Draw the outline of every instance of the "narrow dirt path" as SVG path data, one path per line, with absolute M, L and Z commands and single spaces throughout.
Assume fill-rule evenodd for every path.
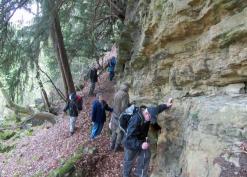
M 123 151 L 117 152 L 116 153 L 109 151 L 110 139 L 110 131 L 108 127 L 110 116 L 108 116 L 108 118 L 106 122 L 105 123 L 102 133 L 95 141 L 91 142 L 90 141 L 86 144 L 85 145 L 90 148 L 96 148 L 96 152 L 92 154 L 88 155 L 85 155 L 81 160 L 80 159 L 76 165 L 77 170 L 78 169 L 86 169 L 86 174 L 84 173 L 85 176 L 98 177 L 121 177 L 122 166 L 123 156 Z M 100 85 L 100 90 L 99 87 L 96 91 L 100 91 L 104 96 L 105 100 L 110 104 L 111 104 L 113 98 L 114 92 L 114 85 L 115 81 L 110 82 L 107 78 L 107 74 L 103 74 L 101 78 Z M 88 106 L 91 106 L 91 100 L 87 99 L 88 102 L 84 105 Z
M 0 154 L 0 177 L 28 177 L 36 175 L 37 176 L 47 176 L 48 173 L 62 164 L 80 147 L 96 147 L 97 151 L 94 155 L 86 155 L 81 158 L 75 168 L 82 168 L 86 170 L 88 175 L 86 176 L 99 177 L 116 177 L 121 176 L 121 165 L 123 157 L 123 152 L 113 153 L 108 150 L 109 149 L 110 137 L 108 125 L 109 119 L 109 115 L 103 129 L 102 135 L 93 142 L 89 141 L 91 125 L 91 120 L 89 114 L 91 110 L 91 104 L 94 98 L 85 96 L 84 101 L 84 109 L 79 116 L 76 125 L 76 131 L 73 136 L 69 136 L 68 121 L 68 115 L 64 119 L 60 118 L 59 122 L 52 127 L 48 128 L 38 129 L 33 132 L 33 135 L 19 140 L 16 145 L 16 148 L 7 154 Z M 96 86 L 96 92 L 101 91 L 104 95 L 106 100 L 110 105 L 114 92 L 114 81 L 111 82 L 107 80 L 107 73 L 104 73 L 101 77 L 98 86 Z M 88 88 L 86 87 L 81 94 L 86 95 L 88 92 Z M 62 113 L 62 107 L 65 105 L 61 105 L 61 115 Z

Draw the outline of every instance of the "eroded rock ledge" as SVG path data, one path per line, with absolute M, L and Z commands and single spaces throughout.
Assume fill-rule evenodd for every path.
M 246 93 L 247 89 L 247 1 L 243 0 L 159 0 L 153 1 L 145 0 L 128 1 L 125 23 L 125 28 L 122 34 L 119 49 L 119 55 L 118 70 L 122 81 L 130 81 L 133 86 L 130 93 L 132 99 L 143 104 L 161 103 L 171 96 L 175 98 L 174 107 L 171 111 L 159 116 L 159 123 L 162 128 L 158 138 L 157 156 L 153 162 L 155 166 L 152 176 L 177 177 L 238 177 L 247 175 L 247 152 L 240 149 L 246 144 L 247 136 L 247 97 Z

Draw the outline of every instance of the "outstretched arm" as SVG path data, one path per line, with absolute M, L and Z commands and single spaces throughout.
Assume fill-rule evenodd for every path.
M 105 110 L 110 111 L 108 112 L 113 112 L 113 108 L 111 108 L 106 102 L 105 104 Z
M 168 102 L 166 104 L 162 104 L 158 105 L 158 113 L 160 113 L 167 109 L 171 108 L 172 106 L 172 98 L 169 98 Z

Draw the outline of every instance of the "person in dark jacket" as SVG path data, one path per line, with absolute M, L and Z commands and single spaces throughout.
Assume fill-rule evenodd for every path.
M 92 106 L 92 120 L 93 124 L 91 134 L 91 140 L 93 140 L 97 137 L 96 136 L 100 135 L 101 132 L 103 128 L 104 123 L 106 120 L 106 115 L 105 111 L 113 112 L 112 111 L 114 110 L 105 102 L 107 101 L 103 100 L 103 96 L 99 93 L 97 95 L 97 99 L 93 101 Z
M 116 58 L 114 55 L 108 62 L 108 68 L 109 76 L 109 80 L 112 81 L 114 76 L 115 76 L 115 72 Z
M 73 134 L 75 130 L 76 118 L 77 120 L 79 110 L 78 109 L 77 100 L 77 96 L 75 92 L 74 92 L 69 95 L 69 100 L 65 107 L 63 111 L 65 112 L 63 113 L 66 113 L 68 109 L 69 113 L 70 119 L 69 118 L 70 135 L 74 135 Z
M 92 66 L 92 68 L 90 68 L 90 75 L 89 76 L 91 84 L 90 87 L 89 95 L 92 96 L 93 96 L 96 83 L 98 80 L 97 67 L 96 66 Z
M 151 157 L 151 153 L 149 147 L 149 143 L 147 142 L 147 138 L 150 122 L 151 120 L 151 123 L 155 123 L 157 118 L 157 115 L 165 110 L 170 108 L 172 105 L 172 99 L 170 98 L 167 103 L 168 104 L 162 104 L 156 107 L 150 107 L 142 109 L 141 109 L 130 118 L 127 129 L 127 134 L 125 138 L 124 145 L 125 149 L 124 150 L 124 158 L 123 177 L 129 177 L 131 172 L 133 162 L 137 156 L 137 167 L 135 173 L 136 176 L 143 177 L 147 177 L 148 175 L 149 162 Z

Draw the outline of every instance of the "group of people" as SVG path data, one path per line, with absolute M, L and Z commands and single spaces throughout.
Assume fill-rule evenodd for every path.
M 106 111 L 111 112 L 111 119 L 109 125 L 111 132 L 110 150 L 114 152 L 119 151 L 123 145 L 124 149 L 123 176 L 124 177 L 130 177 L 131 171 L 135 160 L 137 157 L 137 165 L 135 170 L 134 175 L 140 177 L 147 177 L 148 175 L 149 162 L 151 157 L 150 146 L 149 142 L 147 138 L 150 124 L 156 123 L 157 118 L 158 114 L 162 112 L 167 109 L 171 108 L 172 104 L 172 99 L 170 98 L 166 104 L 161 104 L 157 106 L 153 106 L 149 107 L 143 106 L 138 109 L 131 117 L 128 122 L 127 126 L 126 131 L 123 131 L 120 126 L 119 120 L 124 111 L 131 105 L 128 92 L 130 87 L 130 83 L 123 83 L 115 94 L 112 106 L 111 108 L 106 101 L 101 93 L 97 94 L 95 99 L 92 104 L 92 110 L 91 114 L 92 126 L 91 131 L 90 140 L 93 141 L 100 135 L 106 120 Z M 69 97 L 69 101 L 64 110 L 65 112 L 69 109 L 70 119 L 70 134 L 73 135 L 74 131 L 76 118 L 78 115 L 78 111 L 80 106 L 74 106 L 73 103 L 82 103 L 76 94 L 72 93 Z M 73 109 L 77 109 L 77 113 L 70 110 L 71 105 Z M 109 79 L 112 80 L 114 76 L 114 72 L 113 75 L 110 75 Z
M 92 65 L 90 68 L 89 73 L 89 77 L 91 85 L 90 86 L 89 95 L 92 96 L 94 95 L 94 92 L 95 86 L 98 81 L 98 73 L 97 73 L 99 69 L 99 66 L 97 65 Z M 115 75 L 116 58 L 114 55 L 113 57 L 112 57 L 108 60 L 107 65 L 106 67 L 108 68 L 109 76 L 109 80 L 112 81 Z
M 170 98 L 166 104 L 161 104 L 157 106 L 150 107 L 142 106 L 134 113 L 128 121 L 128 125 L 127 126 L 126 131 L 123 131 L 120 126 L 120 118 L 123 113 L 131 104 L 129 100 L 129 96 L 128 91 L 130 87 L 129 83 L 125 83 L 120 86 L 120 89 L 115 93 L 113 103 L 113 111 L 111 115 L 110 125 L 109 126 L 112 132 L 110 149 L 116 151 L 120 149 L 122 143 L 124 147 L 124 156 L 123 173 L 123 177 L 129 177 L 132 169 L 133 163 L 137 157 L 137 166 L 134 175 L 140 177 L 148 177 L 148 172 L 149 164 L 151 156 L 150 146 L 147 139 L 150 123 L 154 124 L 156 123 L 158 114 L 171 107 L 172 105 L 172 99 Z

